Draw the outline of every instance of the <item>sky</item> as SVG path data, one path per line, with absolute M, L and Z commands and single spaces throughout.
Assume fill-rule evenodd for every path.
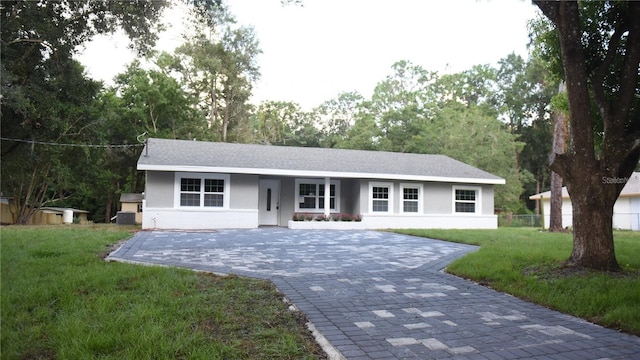
M 384 0 L 302 0 L 303 6 L 282 5 L 280 0 L 224 0 L 240 25 L 253 26 L 263 52 L 258 56 L 261 78 L 254 86 L 251 102 L 257 104 L 265 100 L 296 102 L 306 111 L 345 92 L 356 91 L 369 98 L 377 84 L 391 74 L 391 67 L 396 61 L 407 60 L 428 70 L 443 73 L 460 72 L 478 64 L 495 64 L 512 52 L 526 57 L 528 40 L 527 21 L 537 16 L 536 7 L 528 0 Z M 86 67 L 89 75 L 108 84 L 136 56 L 127 49 L 127 43 L 120 35 L 99 38 L 87 45 L 79 59 Z M 181 17 L 175 11 L 165 15 L 165 22 L 170 29 L 159 39 L 158 48 L 171 51 L 180 44 Z

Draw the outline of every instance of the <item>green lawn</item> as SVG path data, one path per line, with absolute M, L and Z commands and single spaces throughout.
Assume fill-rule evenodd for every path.
M 145 266 L 103 261 L 113 243 L 131 236 L 131 229 L 114 226 L 73 226 L 36 227 L 5 226 L 0 228 L 1 294 L 1 354 L 3 359 L 43 359 L 54 358 L 69 359 L 92 358 L 115 359 L 239 359 L 259 358 L 280 359 L 316 359 L 325 357 L 305 327 L 305 320 L 301 314 L 289 311 L 283 297 L 270 282 L 233 277 L 220 277 L 181 269 Z
M 571 255 L 572 239 L 570 234 L 551 233 L 532 228 L 500 228 L 496 230 L 407 230 L 398 232 L 408 234 L 469 244 L 480 245 L 480 249 L 454 262 L 447 268 L 447 272 L 476 281 L 482 284 L 527 300 L 609 327 L 640 335 L 640 232 L 618 231 L 614 233 L 616 256 L 623 271 L 619 273 L 606 273 L 594 271 L 572 271 L 562 266 L 563 262 Z

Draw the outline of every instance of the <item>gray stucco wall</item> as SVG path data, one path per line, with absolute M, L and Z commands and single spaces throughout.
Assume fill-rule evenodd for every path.
M 494 214 L 494 185 L 482 185 L 482 213 L 487 215 Z
M 258 209 L 258 205 L 259 195 L 258 196 L 259 186 L 258 175 L 231 174 L 230 179 L 230 202 L 229 207 L 232 209 Z
M 452 213 L 452 184 L 448 183 L 425 183 L 423 189 L 424 197 L 423 201 L 424 211 L 425 214 L 447 214 Z
M 146 171 L 145 196 L 147 207 L 160 208 L 172 208 L 174 199 L 174 172 Z
M 174 172 L 146 171 L 145 206 L 153 208 L 172 208 L 174 199 Z M 362 214 L 369 212 L 369 180 L 351 179 L 340 179 L 340 212 L 352 214 Z M 230 178 L 230 209 L 257 209 L 259 197 L 259 175 L 232 174 Z M 438 183 L 426 182 L 423 186 L 423 214 L 448 214 L 453 212 L 452 190 L 454 186 L 463 186 L 467 184 Z M 290 177 L 280 178 L 280 214 L 279 225 L 286 224 L 295 210 L 295 179 Z M 469 185 L 475 187 L 482 187 L 482 214 L 489 215 L 494 214 L 494 185 Z M 401 202 L 400 181 L 371 180 L 377 182 L 392 182 L 394 194 L 393 212 L 398 215 Z
M 340 212 L 355 215 L 360 213 L 359 208 L 359 200 L 360 196 L 359 185 L 359 180 L 355 179 L 340 179 Z
M 294 203 L 295 195 L 295 178 L 281 178 L 280 199 L 280 219 L 279 223 L 282 225 L 284 224 L 286 225 L 289 220 L 291 220 L 292 216 L 295 211 L 295 201 Z
M 483 215 L 494 215 L 494 185 L 476 185 L 447 183 L 425 182 L 423 185 L 423 210 L 424 214 L 449 214 L 453 213 L 453 186 L 463 187 L 468 186 L 474 188 L 481 188 L 482 206 L 481 210 Z M 360 206 L 356 213 L 367 213 L 369 204 L 369 180 L 362 180 L 353 187 L 359 189 L 359 199 L 355 202 Z M 394 195 L 393 211 L 394 215 L 400 213 L 401 196 L 400 187 L 400 183 L 413 183 L 411 182 L 376 180 L 370 180 L 376 182 L 392 182 Z
M 175 172 L 146 171 L 146 177 L 145 194 L 146 206 L 152 208 L 174 208 Z M 258 175 L 247 175 L 233 174 L 230 178 L 230 202 L 229 207 L 232 209 L 258 209 Z

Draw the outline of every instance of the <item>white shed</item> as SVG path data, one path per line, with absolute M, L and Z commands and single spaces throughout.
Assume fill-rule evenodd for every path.
M 613 223 L 613 228 L 618 229 L 640 231 L 640 172 L 634 172 L 627 182 L 614 206 Z M 571 200 L 566 187 L 562 187 L 562 221 L 564 227 L 572 227 L 572 207 Z M 543 227 L 548 229 L 550 221 L 550 200 L 551 194 L 549 190 L 529 197 L 532 200 L 540 200 L 543 211 Z M 602 181 L 608 181 L 606 178 Z

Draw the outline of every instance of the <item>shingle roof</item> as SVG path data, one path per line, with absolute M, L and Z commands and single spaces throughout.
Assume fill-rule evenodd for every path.
M 139 193 L 122 193 L 120 197 L 120 202 L 123 203 L 138 203 L 142 202 L 143 198 L 143 194 Z
M 303 176 L 324 176 L 358 178 L 376 178 L 445 181 L 460 181 L 476 183 L 503 184 L 504 179 L 443 155 L 435 155 L 324 148 L 295 147 L 175 140 L 150 138 L 138 161 L 138 170 L 220 172 Z

